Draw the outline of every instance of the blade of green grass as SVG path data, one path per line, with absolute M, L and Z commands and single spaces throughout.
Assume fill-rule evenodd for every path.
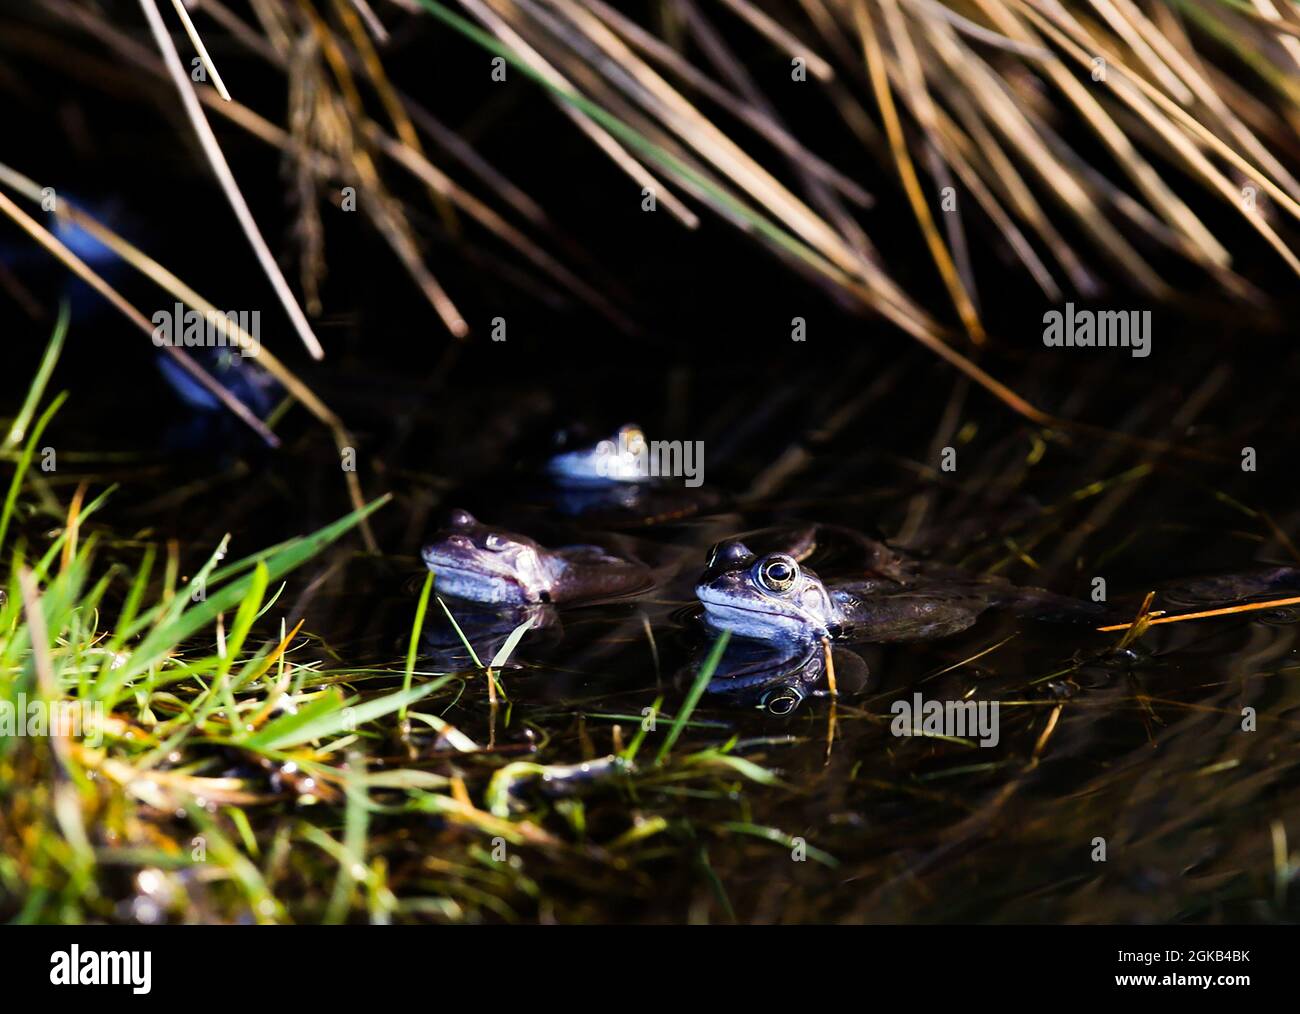
M 730 630 L 724 630 L 714 644 L 707 658 L 700 668 L 682 706 L 679 710 L 667 737 L 661 745 L 656 757 L 656 764 L 662 763 L 680 736 L 722 657 L 731 635 Z
M 428 571 L 418 601 L 408 649 L 403 685 L 403 690 L 410 692 L 420 635 L 423 629 L 429 598 L 432 590 L 434 578 L 433 571 Z M 405 703 L 400 710 L 399 717 L 403 722 L 407 720 L 407 708 Z
M 107 678 L 99 690 L 100 699 L 109 700 L 130 680 L 164 659 L 171 649 L 215 620 L 217 614 L 230 611 L 241 601 L 257 578 L 253 575 L 248 575 L 208 594 L 204 600 L 186 609 L 170 622 L 154 628 L 131 654 L 129 660 Z M 365 518 L 391 499 L 391 494 L 386 494 L 371 503 L 310 535 L 299 540 L 265 560 L 265 581 L 274 581 L 295 569 L 357 525 Z
M 2 446 L 6 450 L 16 446 L 22 441 L 62 350 L 70 318 L 70 303 L 65 297 L 60 304 L 59 315 L 36 374 L 29 388 L 23 406 L 11 426 Z
M 760 838 L 792 850 L 801 843 L 780 829 L 744 822 L 723 822 L 715 826 L 720 829 L 736 833 L 741 833 Z M 803 846 L 808 857 L 832 869 L 839 867 L 839 861 L 829 853 L 803 842 Z
M 31 433 L 20 457 L 0 515 L 0 549 L 3 546 L 25 475 L 33 457 L 36 445 L 52 417 L 59 409 L 67 398 L 67 392 L 61 392 L 51 403 L 41 415 Z
M 444 676 L 418 687 L 359 703 L 360 697 L 344 699 L 337 692 L 323 695 L 323 704 L 314 701 L 296 714 L 284 716 L 266 725 L 263 729 L 241 742 L 241 746 L 257 750 L 281 750 L 355 729 L 364 723 L 394 712 L 427 696 L 451 680 L 452 676 Z

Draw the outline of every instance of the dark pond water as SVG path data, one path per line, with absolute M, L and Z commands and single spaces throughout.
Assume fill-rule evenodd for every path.
M 648 766 L 714 635 L 700 624 L 691 589 L 712 542 L 775 521 L 822 520 L 885 535 L 921 555 L 1083 597 L 1102 576 L 1113 608 L 1131 610 L 1159 582 L 1291 560 L 1290 420 L 1230 395 L 1250 380 L 1191 362 L 1156 388 L 1127 368 L 1065 362 L 1027 369 L 1022 382 L 1048 390 L 1076 375 L 1079 414 L 1211 453 L 1206 459 L 1027 427 L 921 357 L 883 343 L 827 362 L 772 365 L 737 386 L 730 364 L 665 366 L 614 393 L 621 369 L 588 364 L 571 379 L 490 371 L 491 346 L 449 360 L 426 378 L 321 372 L 322 390 L 352 414 L 367 495 L 393 490 L 396 499 L 376 516 L 377 557 L 353 540 L 330 551 L 292 579 L 281 605 L 313 638 L 298 661 L 316 657 L 335 679 L 368 691 L 397 684 L 422 577 L 418 552 L 452 505 L 551 543 L 601 541 L 656 565 L 656 586 L 644 595 L 598 605 L 542 609 L 500 676 L 507 699 L 492 707 L 481 675 L 438 703 L 437 713 L 480 748 L 464 754 L 432 734 L 414 737 L 414 758 L 396 737 L 372 744 L 382 763 L 460 771 L 476 793 L 511 759 L 561 767 L 596 760 L 596 770 L 548 793 L 522 785 L 519 800 L 543 825 L 593 845 L 653 820 L 667 827 L 622 864 L 532 855 L 525 869 L 542 886 L 536 897 L 507 896 L 515 917 L 573 919 L 1212 921 L 1293 919 L 1295 901 L 1276 882 L 1278 836 L 1294 826 L 1299 696 L 1296 611 L 1287 608 L 1152 628 L 1130 651 L 1110 652 L 1120 635 L 990 613 L 962 635 L 928 643 L 836 649 L 837 700 L 827 696 L 823 656 L 774 661 L 733 640 L 675 751 L 688 753 L 723 744 L 776 777 L 761 785 L 730 770 L 708 779 L 623 778 L 600 761 L 630 741 L 657 700 L 662 710 L 641 762 Z M 140 537 L 181 537 L 183 554 L 196 559 L 229 530 L 237 552 L 308 530 L 347 510 L 342 474 L 330 440 L 296 411 L 281 425 L 287 448 L 272 455 L 230 431 L 204 450 L 174 451 L 188 416 L 162 383 L 139 381 L 148 417 L 128 416 L 120 433 L 90 433 L 83 398 L 56 427 L 79 471 L 124 486 L 101 522 L 106 552 L 130 559 Z M 651 435 L 704 440 L 706 508 L 653 523 L 626 508 L 572 517 L 532 472 L 555 429 L 580 421 L 609 428 L 634 417 Z M 999 702 L 997 745 L 893 734 L 891 706 L 920 692 L 926 700 Z M 399 891 L 427 855 L 459 855 L 467 842 L 441 824 L 401 817 L 377 822 L 375 847 L 390 852 Z M 467 655 L 435 603 L 420 644 L 421 674 L 466 669 Z M 447 600 L 483 660 L 518 622 Z M 1251 473 L 1229 449 L 1250 443 L 1263 464 Z M 672 485 L 658 495 L 680 508 L 700 495 Z M 817 857 L 795 863 L 790 839 L 801 839 Z M 957 471 L 939 469 L 941 448 L 956 448 Z M 1243 731 L 1243 708 L 1255 709 L 1255 732 Z M 269 828 L 292 811 L 263 811 Z

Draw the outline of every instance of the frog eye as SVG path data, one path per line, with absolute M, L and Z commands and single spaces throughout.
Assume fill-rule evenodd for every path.
M 503 552 L 508 546 L 510 541 L 496 534 L 492 533 L 487 535 L 484 544 L 487 549 L 494 552 Z
M 449 519 L 450 526 L 459 528 L 466 527 L 471 527 L 477 524 L 476 520 L 468 511 L 461 509 L 455 509 L 450 512 Z
M 775 554 L 764 559 L 757 568 L 757 576 L 760 583 L 769 590 L 779 594 L 789 591 L 795 584 L 799 575 L 798 565 L 793 558 L 782 554 Z
M 619 429 L 619 435 L 623 444 L 630 453 L 639 453 L 646 443 L 645 437 L 640 427 L 634 424 L 629 424 Z

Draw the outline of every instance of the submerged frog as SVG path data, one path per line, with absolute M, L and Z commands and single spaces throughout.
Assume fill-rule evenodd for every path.
M 664 459 L 636 423 L 627 423 L 602 440 L 581 442 L 553 454 L 544 464 L 544 474 L 552 487 L 546 499 L 563 514 L 597 522 L 606 528 L 625 529 L 679 521 L 717 510 L 725 500 L 717 491 L 699 485 L 699 477 L 661 474 L 661 469 L 686 468 L 686 457 L 670 453 Z M 557 439 L 572 441 L 572 434 L 561 434 Z M 694 467 L 700 469 L 703 463 L 695 460 Z
M 238 348 L 227 346 L 199 346 L 185 349 L 216 381 L 260 418 L 268 417 L 284 390 L 275 378 L 251 358 L 242 354 Z M 186 406 L 198 413 L 214 415 L 224 414 L 226 410 L 218 398 L 172 359 L 164 355 L 158 355 L 157 364 L 165 379 Z
M 606 487 L 621 484 L 649 483 L 653 478 L 645 465 L 649 445 L 640 427 L 632 422 L 620 427 L 613 436 L 585 446 L 559 452 L 550 458 L 546 466 L 547 473 L 560 485 L 584 487 Z
M 9 243 L 0 244 L 0 278 L 6 278 L 6 288 L 18 294 L 22 305 L 35 315 L 39 307 L 65 301 L 72 324 L 101 323 L 115 314 L 112 304 L 42 244 L 25 236 Z M 71 204 L 62 194 L 55 203 L 56 210 L 50 215 L 38 214 L 37 218 L 69 252 L 112 287 L 120 286 L 128 264 L 110 247 L 66 213 Z M 77 202 L 76 207 L 119 233 L 135 233 L 138 222 L 130 221 L 130 229 L 122 229 L 127 218 L 117 199 Z M 49 205 L 43 199 L 42 209 Z
M 597 546 L 579 545 L 548 549 L 526 536 L 483 525 L 465 510 L 454 510 L 447 529 L 421 551 L 424 562 L 434 572 L 437 589 L 445 594 L 482 603 L 513 605 L 544 603 L 560 604 L 620 597 L 647 589 L 652 583 L 650 570 L 642 563 L 614 555 Z
M 810 543 L 804 538 L 783 551 L 756 554 L 742 541 L 733 539 L 719 544 L 711 553 L 708 568 L 695 588 L 708 624 L 732 631 L 739 636 L 774 642 L 806 642 L 819 640 L 887 642 L 923 640 L 947 636 L 967 629 L 989 608 L 1009 608 L 1021 614 L 1068 619 L 1095 619 L 1103 613 L 1100 607 L 1039 589 L 1018 587 L 1002 579 L 969 574 L 957 569 L 915 561 L 862 536 L 858 540 L 871 561 L 854 579 L 827 584 L 797 558 L 808 555 Z

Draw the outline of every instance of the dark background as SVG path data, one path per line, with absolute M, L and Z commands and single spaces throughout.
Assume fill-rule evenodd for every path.
M 1031 431 L 1022 420 L 880 319 L 847 311 L 766 250 L 703 208 L 701 228 L 688 232 L 663 211 L 643 213 L 638 188 L 577 132 L 537 85 L 512 70 L 503 84 L 490 81 L 488 53 L 431 18 L 386 17 L 395 34 L 384 55 L 388 74 L 545 208 L 556 231 L 533 237 L 617 305 L 636 328 L 630 334 L 583 305 L 540 298 L 509 280 L 522 260 L 464 218 L 464 241 L 449 240 L 419 183 L 382 161 L 384 180 L 411 206 L 429 266 L 472 325 L 470 340 L 452 340 L 365 218 L 322 203 L 329 271 L 316 328 L 328 358 L 313 364 L 301 348 L 192 137 L 171 84 L 125 61 L 92 36 L 10 4 L 0 45 L 10 164 L 93 209 L 222 308 L 261 308 L 263 341 L 342 415 L 357 437 L 362 481 L 368 495 L 397 487 L 412 472 L 437 496 L 460 481 L 502 470 L 543 451 L 551 431 L 582 421 L 604 430 L 635 419 L 653 436 L 707 440 L 709 480 L 741 488 L 792 444 L 814 448 L 821 514 L 837 510 L 899 471 L 933 470 L 946 408 L 961 396 L 956 422 L 975 424 L 970 450 L 987 470 L 997 442 Z M 978 355 L 960 335 L 955 344 L 1038 407 L 1100 428 L 1173 441 L 1189 454 L 1158 455 L 1158 474 L 1195 482 L 1247 482 L 1243 500 L 1289 508 L 1295 280 L 1222 208 L 1196 206 L 1241 255 L 1237 267 L 1270 302 L 1229 307 L 1176 264 L 1155 260 L 1187 294 L 1164 306 L 1133 293 L 1084 246 L 1103 287 L 1096 306 L 1153 310 L 1153 353 L 1141 360 L 1120 349 L 1047 349 L 1040 343 L 1046 300 L 1010 262 L 1002 240 L 975 209 L 965 216 L 991 346 Z M 324 430 L 298 410 L 280 424 L 287 450 L 263 454 L 233 425 L 219 454 L 177 453 L 172 431 L 188 414 L 163 381 L 147 339 L 83 291 L 55 383 L 73 394 L 51 433 L 61 447 L 140 454 L 140 474 L 164 487 L 244 461 L 280 492 L 248 505 L 267 537 L 286 537 L 337 515 L 346 507 L 335 451 Z M 862 219 L 893 273 L 931 313 L 952 325 L 953 314 L 896 180 L 844 130 L 814 87 L 791 84 L 785 59 L 738 31 L 733 41 L 796 135 L 875 194 L 875 205 Z M 16 277 L 47 313 L 36 318 L 8 292 L 0 292 L 0 328 L 7 339 L 3 383 L 15 400 L 34 372 L 66 275 L 11 223 L 0 221 L 0 239 Z M 291 188 L 280 153 L 210 113 L 225 153 L 269 243 L 297 289 Z M 1142 449 L 1090 433 L 1055 431 L 1052 455 L 1019 492 L 1050 497 L 1101 477 L 1090 470 L 1152 459 Z M 274 122 L 283 122 L 287 93 L 283 77 L 213 28 L 206 40 L 236 97 Z M 112 280 L 146 316 L 171 299 L 125 269 Z M 148 49 L 153 45 L 136 3 L 103 4 L 119 30 Z M 1204 394 L 1192 425 L 1170 432 L 1171 421 L 1197 390 Z M 428 142 L 431 160 L 481 194 L 467 173 Z M 1261 450 L 1260 471 L 1244 478 L 1237 463 L 1247 441 Z M 891 527 L 889 514 L 856 509 L 852 520 Z M 162 528 L 190 528 L 195 514 L 154 517 Z M 826 421 L 858 402 L 849 423 L 828 436 Z M 506 343 L 487 340 L 495 315 L 509 322 Z M 809 322 L 805 344 L 788 337 L 795 315 Z M 791 183 L 779 158 L 763 158 Z M 622 5 L 644 23 L 646 8 Z M 1070 140 L 1095 156 L 1077 130 Z

